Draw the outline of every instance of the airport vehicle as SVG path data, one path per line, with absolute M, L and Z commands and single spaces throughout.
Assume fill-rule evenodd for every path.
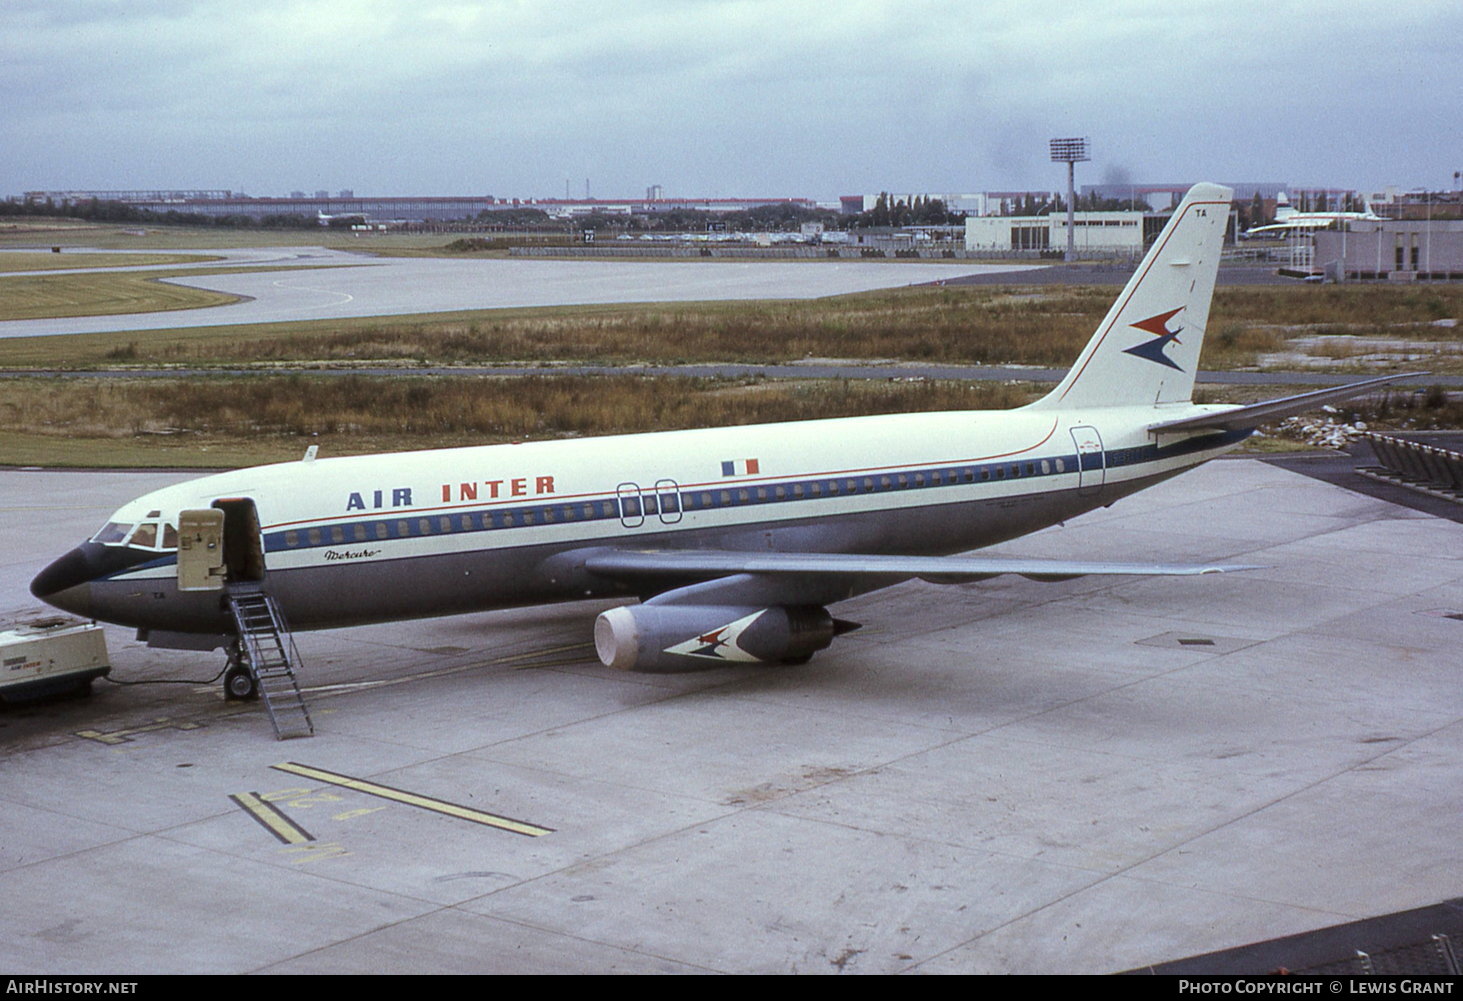
M 1246 568 L 1219 564 L 1109 563 L 951 555 L 1020 536 L 1113 502 L 1234 448 L 1260 424 L 1401 376 L 1249 406 L 1197 405 L 1190 401 L 1233 192 L 1202 183 L 1189 192 L 1064 379 L 1045 397 L 1018 410 L 892 415 L 325 459 L 306 459 L 210 476 L 155 491 L 122 506 L 97 534 L 38 574 L 32 593 L 73 613 L 136 627 L 152 646 L 231 650 L 230 691 L 247 696 L 250 680 L 230 609 L 235 591 L 263 592 L 295 628 L 312 629 L 623 594 L 643 601 L 602 612 L 593 626 L 596 649 L 605 665 L 653 672 L 741 662 L 800 662 L 852 627 L 827 609 L 840 600 L 914 577 L 940 582 L 975 581 L 1010 572 L 1045 581 L 1089 574 L 1189 575 Z
M 93 680 L 108 674 L 110 670 L 103 629 L 98 625 L 62 618 L 50 618 L 21 623 L 0 632 L 0 702 L 10 703 L 62 694 L 83 694 L 89 691 Z
M 1301 212 L 1291 206 L 1284 192 L 1278 194 L 1275 222 L 1246 230 L 1242 235 L 1246 238 L 1265 236 L 1273 237 L 1303 234 L 1333 227 L 1342 222 L 1355 221 L 1380 221 L 1380 217 L 1371 210 L 1370 204 L 1366 202 L 1366 210 L 1362 212 L 1329 211 Z

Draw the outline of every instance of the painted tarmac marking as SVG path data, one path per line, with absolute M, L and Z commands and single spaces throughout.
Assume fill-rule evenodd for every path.
M 552 829 L 497 815 L 375 783 L 292 762 L 286 762 L 271 766 L 275 769 L 366 794 L 417 807 L 449 816 L 527 836 L 535 837 L 553 833 Z
M 283 843 L 289 845 L 308 843 L 317 840 L 312 835 L 277 808 L 267 802 L 256 792 L 229 795 L 229 798 L 239 806 L 251 817 Z
M 306 864 L 331 858 L 347 856 L 353 854 L 338 842 L 312 842 L 307 843 L 291 845 L 279 850 L 290 855 L 290 861 L 295 864 Z
M 136 735 L 170 728 L 186 731 L 202 728 L 202 724 L 190 721 L 177 721 L 166 718 L 162 718 L 149 725 L 108 732 L 93 730 L 76 731 L 74 735 L 86 739 L 93 740 L 106 745 L 117 745 L 130 742 L 132 737 Z

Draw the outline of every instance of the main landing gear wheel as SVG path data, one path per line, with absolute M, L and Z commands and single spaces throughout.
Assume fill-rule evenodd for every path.
M 258 689 L 255 679 L 247 667 L 240 665 L 229 667 L 225 675 L 224 682 L 225 699 L 232 701 L 254 700 L 258 698 Z

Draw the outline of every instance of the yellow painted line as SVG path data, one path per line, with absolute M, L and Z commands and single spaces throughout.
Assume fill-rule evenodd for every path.
M 271 766 L 275 769 L 366 794 L 417 807 L 460 819 L 532 837 L 553 833 L 552 829 L 492 814 L 444 801 L 292 762 L 286 762 Z
M 232 794 L 229 798 L 282 842 L 291 845 L 312 842 L 316 839 L 273 805 L 263 800 L 257 792 Z
M 162 718 L 149 725 L 108 732 L 92 730 L 75 731 L 75 736 L 109 745 L 117 745 L 130 742 L 131 736 L 171 728 L 186 731 L 200 728 L 203 725 L 192 721 L 177 721 L 166 718 Z

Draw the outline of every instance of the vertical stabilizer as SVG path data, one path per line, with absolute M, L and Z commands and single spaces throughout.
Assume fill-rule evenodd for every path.
M 1030 406 L 1036 409 L 1066 409 L 1105 406 L 1151 405 L 1190 402 L 1232 198 L 1232 189 L 1204 182 L 1191 188 L 1065 378 L 1050 394 Z

